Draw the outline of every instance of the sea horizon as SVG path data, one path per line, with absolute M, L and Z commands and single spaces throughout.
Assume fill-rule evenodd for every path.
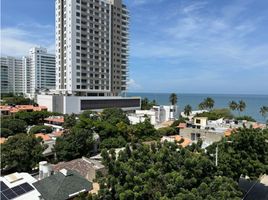
M 194 93 L 176 93 L 178 98 L 178 102 L 177 104 L 179 108 L 179 112 L 182 112 L 185 106 L 189 104 L 193 110 L 198 110 L 198 105 L 202 102 L 204 98 L 209 97 L 213 98 L 215 102 L 214 108 L 229 108 L 228 104 L 231 101 L 235 101 L 237 102 L 241 100 L 245 101 L 246 105 L 246 108 L 244 112 L 241 112 L 241 116 L 245 115 L 253 117 L 256 121 L 264 123 L 266 121 L 261 115 L 259 111 L 261 106 L 268 106 L 268 94 L 228 94 Z M 125 96 L 139 96 L 143 98 L 147 97 L 150 101 L 154 100 L 160 105 L 168 105 L 170 104 L 169 100 L 169 96 L 171 93 L 143 92 L 127 92 Z M 236 110 L 231 112 L 236 116 L 240 115 Z

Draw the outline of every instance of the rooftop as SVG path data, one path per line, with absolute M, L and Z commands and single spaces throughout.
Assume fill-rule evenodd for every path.
M 171 136 L 164 136 L 161 138 L 161 142 L 167 141 L 170 142 L 176 142 L 183 147 L 185 147 L 189 146 L 192 142 L 190 139 L 183 137 L 179 135 L 175 135 Z
M 50 116 L 50 117 L 43 119 L 46 121 L 51 122 L 64 123 L 64 116 Z
M 39 133 L 35 134 L 35 137 L 38 138 L 38 137 L 42 138 L 43 141 L 48 141 L 53 139 L 49 136 L 49 135 L 41 133 Z
M 29 199 L 34 200 L 39 200 L 40 193 L 32 186 L 33 183 L 37 181 L 37 180 L 27 173 L 16 173 L 18 172 L 3 176 L 5 177 L 0 177 L 1 189 L 1 200 L 6 200 L 10 199 L 21 200 Z
M 9 111 L 11 113 L 15 113 L 21 111 L 30 111 L 28 110 L 34 111 L 38 111 L 47 110 L 47 107 L 45 106 L 41 106 L 25 105 L 21 105 L 11 106 L 7 106 L 3 105 L 5 106 L 0 106 L 0 111 Z
M 87 180 L 78 173 L 76 171 L 70 170 L 62 170 L 59 172 L 55 173 L 55 174 L 36 182 L 33 184 L 36 188 L 41 194 L 43 199 L 46 200 L 62 200 L 69 199 L 76 196 L 80 193 L 87 192 L 93 189 L 92 183 Z
M 77 172 L 82 176 L 87 179 L 91 181 L 94 179 L 95 179 L 95 173 L 89 173 L 93 170 L 96 171 L 100 169 L 104 169 L 104 165 L 103 165 L 98 161 L 83 157 L 81 158 L 66 162 L 61 162 L 53 166 L 53 171 L 59 171 L 63 169 L 71 170 L 75 170 Z

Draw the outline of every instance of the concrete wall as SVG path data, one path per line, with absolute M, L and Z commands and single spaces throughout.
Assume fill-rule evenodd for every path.
M 49 95 L 37 95 L 37 103 L 41 106 L 46 106 L 48 109 L 48 111 L 53 112 L 54 107 L 53 106 L 53 96 Z
M 103 100 L 107 99 L 114 100 L 125 100 L 125 101 L 133 99 L 138 99 L 139 101 L 139 106 L 135 107 L 125 107 L 121 108 L 122 110 L 127 111 L 132 111 L 140 109 L 141 104 L 140 103 L 140 98 L 138 97 L 88 97 L 72 96 L 52 95 L 37 95 L 37 103 L 40 105 L 47 106 L 48 110 L 49 111 L 53 112 L 57 112 L 65 114 L 69 114 L 76 113 L 74 114 L 79 114 L 84 111 L 82 110 L 81 109 L 81 100 Z M 92 109 L 92 111 L 101 111 L 105 108 L 108 108 L 104 106 L 103 108 L 99 109 Z

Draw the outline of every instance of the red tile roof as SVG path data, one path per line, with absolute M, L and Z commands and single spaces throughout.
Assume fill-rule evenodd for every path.
M 62 116 L 53 116 L 43 119 L 46 121 L 53 122 L 64 123 L 64 117 Z
M 41 137 L 43 141 L 48 141 L 52 139 L 50 136 L 42 133 L 39 133 L 35 134 L 35 136 L 36 138 Z

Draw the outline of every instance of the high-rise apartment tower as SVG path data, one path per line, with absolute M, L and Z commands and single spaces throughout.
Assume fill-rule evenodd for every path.
M 23 66 L 22 59 L 9 56 L 5 57 L 1 57 L 0 61 L 1 65 L 1 93 L 24 93 L 25 89 L 25 80 L 26 82 L 25 75 L 25 70 Z
M 55 70 L 55 55 L 53 54 L 48 53 L 46 48 L 38 47 L 34 47 L 29 50 L 29 55 L 28 57 L 24 57 L 23 60 L 26 69 L 26 84 L 27 82 L 26 90 L 25 94 L 26 93 L 30 94 L 32 96 L 37 93 L 44 90 L 49 90 L 54 89 L 55 91 L 55 81 L 56 77 Z
M 56 12 L 56 90 L 63 94 L 82 96 L 117 96 L 126 90 L 127 85 L 128 67 L 128 27 L 129 15 L 126 6 L 119 0 L 55 0 Z

